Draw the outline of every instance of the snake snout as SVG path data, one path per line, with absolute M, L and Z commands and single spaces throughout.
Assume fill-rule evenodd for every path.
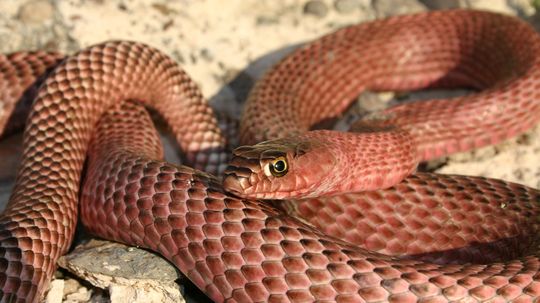
M 257 174 L 261 170 L 258 159 L 244 157 L 239 155 L 236 150 L 233 157 L 224 172 L 223 181 L 223 185 L 226 191 L 233 193 L 238 196 L 245 196 L 246 191 L 253 186 L 252 181 L 253 176 Z
M 239 177 L 238 177 L 234 175 L 225 175 L 223 181 L 223 185 L 225 189 L 225 190 L 236 195 L 241 196 L 244 191 L 246 187 L 246 182 L 247 178 Z

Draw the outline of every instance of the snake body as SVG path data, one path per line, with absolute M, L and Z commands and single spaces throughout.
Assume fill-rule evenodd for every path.
M 24 137 L 24 150 L 16 184 L 8 205 L 0 219 L 0 273 L 1 297 L 3 301 L 32 302 L 41 296 L 54 271 L 58 257 L 66 252 L 72 240 L 77 216 L 77 208 L 81 175 L 89 143 L 94 127 L 106 109 L 119 104 L 128 99 L 136 99 L 156 108 L 173 129 L 189 163 L 196 167 L 216 172 L 226 157 L 224 142 L 212 111 L 191 79 L 169 58 L 157 50 L 141 44 L 129 42 L 109 42 L 89 48 L 63 60 L 46 80 L 38 92 L 29 115 Z M 30 78 L 33 71 L 32 62 L 16 61 L 13 66 L 21 65 L 26 68 L 18 69 L 22 79 Z M 3 64 L 8 65 L 12 62 L 4 59 Z M 24 92 L 23 88 L 14 92 Z M 34 64 L 41 67 L 47 64 Z M 45 62 L 54 61 L 48 58 Z
M 389 187 L 410 173 L 416 166 L 417 162 L 500 142 L 534 126 L 540 117 L 540 92 L 534 88 L 540 75 L 540 37 L 530 25 L 511 17 L 484 12 L 456 10 L 385 19 L 344 28 L 315 41 L 292 54 L 277 65 L 255 86 L 246 105 L 240 127 L 240 144 L 251 144 L 272 139 L 280 139 L 237 150 L 224 183 L 228 189 L 241 196 L 263 198 L 311 197 L 313 193 L 322 195 Z M 335 118 L 347 108 L 353 98 L 366 90 L 412 90 L 421 88 L 464 87 L 476 88 L 479 92 L 451 100 L 439 99 L 403 104 L 372 115 L 356 127 L 370 130 L 359 134 L 354 132 L 308 131 L 315 123 Z M 264 171 L 264 165 L 277 153 L 288 158 L 290 171 L 283 178 L 274 178 Z
M 220 172 L 227 148 L 214 116 L 196 86 L 176 64 L 156 49 L 134 42 L 109 42 L 88 48 L 58 64 L 37 92 L 26 127 L 23 160 L 7 210 L 0 217 L 0 300 L 8 302 L 35 302 L 42 296 L 60 255 L 65 253 L 73 236 L 84 156 L 89 152 L 87 173 L 81 196 L 81 217 L 86 227 L 98 236 L 152 249 L 170 260 L 215 302 L 383 302 L 503 301 L 530 302 L 540 297 L 540 260 L 537 252 L 540 192 L 524 186 L 486 178 L 415 174 L 389 188 L 356 195 L 352 204 L 368 206 L 369 212 L 346 213 L 372 226 L 388 223 L 387 230 L 381 229 L 387 246 L 395 248 L 400 239 L 435 248 L 434 255 L 405 247 L 406 256 L 392 256 L 367 248 L 338 239 L 264 201 L 240 198 L 249 182 L 264 180 L 260 173 L 255 181 L 249 177 L 261 162 L 283 154 L 280 146 L 291 147 L 290 139 L 237 149 L 224 184 L 236 194 L 227 193 L 217 178 L 196 169 Z M 538 119 L 540 37 L 527 25 L 516 19 L 491 13 L 458 10 L 392 18 L 343 29 L 303 47 L 272 70 L 255 89 L 245 111 L 242 142 L 293 135 L 312 140 L 293 150 L 298 155 L 316 155 L 306 164 L 335 163 L 313 151 L 334 140 L 351 149 L 350 136 L 326 141 L 326 132 L 304 133 L 313 122 L 333 116 L 362 89 L 406 89 L 426 87 L 470 85 L 482 92 L 449 102 L 431 101 L 394 108 L 372 118 L 370 129 L 381 130 L 362 137 L 383 152 L 389 148 L 402 153 L 375 170 L 396 173 L 394 177 L 359 184 L 390 186 L 411 171 L 417 161 L 502 140 L 530 128 Z M 163 163 L 157 136 L 146 113 L 137 105 L 123 101 L 136 100 L 155 108 L 170 124 L 192 168 Z M 44 56 L 37 68 L 20 68 L 10 63 L 10 57 L 0 57 L 1 73 L 9 75 L 14 68 L 22 71 L 7 79 L 31 79 L 59 61 L 59 55 Z M 267 182 L 258 189 L 275 188 L 286 196 L 295 196 L 294 186 Z M 19 100 L 31 81 L 11 81 L 20 87 L 5 95 Z M 406 149 L 375 142 L 375 138 L 394 138 L 395 142 L 408 144 Z M 410 231 L 426 223 L 431 230 L 417 236 Z M 341 184 L 335 183 L 322 192 L 332 195 Z M 360 159 L 339 151 L 335 159 Z M 445 233 L 437 233 L 431 222 L 439 222 Z M 481 220 L 485 233 L 475 228 Z M 306 200 L 306 206 L 321 200 Z M 307 177 L 296 184 L 316 179 Z M 314 102 L 306 108 L 306 98 Z M 262 130 L 255 127 L 259 118 Z

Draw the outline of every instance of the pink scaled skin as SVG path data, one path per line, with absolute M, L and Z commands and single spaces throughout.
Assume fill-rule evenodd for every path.
M 27 122 L 24 138 L 24 149 L 15 187 L 5 210 L 0 216 L 0 301 L 15 302 L 36 302 L 41 298 L 55 270 L 57 259 L 67 251 L 71 244 L 77 220 L 79 191 L 84 162 L 94 128 L 102 115 L 110 108 L 128 99 L 138 100 L 156 109 L 171 126 L 188 162 L 201 169 L 218 172 L 224 160 L 228 158 L 228 151 L 213 112 L 195 84 L 175 62 L 158 50 L 140 43 L 125 41 L 113 41 L 90 47 L 60 62 L 60 55 L 37 53 L 27 55 L 0 56 L 0 73 L 7 73 L 0 78 L 13 86 L 0 83 L 0 87 L 7 87 L 7 104 L 13 104 L 29 95 L 35 97 Z M 36 93 L 32 85 L 40 71 L 44 72 L 58 63 Z M 9 106 L 7 110 L 13 110 L 15 106 Z M 25 56 L 30 60 L 22 61 Z
M 89 151 L 88 171 L 82 192 L 81 215 L 83 223 L 91 232 L 104 238 L 148 248 L 168 259 L 215 302 L 334 302 L 345 303 L 483 301 L 501 302 L 515 299 L 527 302 L 540 296 L 539 261 L 536 256 L 516 257 L 537 247 L 535 240 L 540 229 L 539 208 L 528 203 L 538 200 L 540 193 L 536 190 L 510 183 L 482 178 L 421 174 L 408 178 L 396 187 L 366 194 L 359 214 L 349 210 L 329 221 L 343 221 L 345 215 L 355 215 L 352 220 L 381 228 L 379 235 L 369 228 L 362 230 L 371 236 L 370 251 L 319 232 L 325 229 L 305 224 L 266 201 L 241 199 L 224 192 L 218 180 L 212 176 L 185 166 L 178 166 L 161 161 L 162 153 L 159 139 L 145 110 L 139 105 L 126 103 L 104 115 L 100 121 Z M 403 242 L 402 250 L 422 256 L 413 260 L 380 254 L 377 238 L 395 247 Z M 493 218 L 487 229 L 477 228 L 476 222 Z M 318 210 L 327 211 L 324 206 L 304 207 L 303 214 Z M 432 253 L 424 254 L 417 246 L 433 248 Z M 328 203 L 328 207 L 339 213 L 340 207 Z M 427 216 L 426 207 L 434 211 L 432 216 Z M 434 232 L 433 227 L 438 225 L 441 233 Z M 425 221 L 427 228 L 419 231 Z M 450 221 L 440 220 L 450 216 Z M 404 223 L 407 228 L 399 228 Z
M 389 189 L 370 192 L 341 209 L 328 202 L 329 210 L 312 201 L 298 208 L 304 215 L 337 213 L 328 222 L 359 222 L 364 228 L 356 234 L 344 234 L 345 239 L 367 237 L 368 246 L 357 246 L 327 234 L 327 230 L 306 223 L 266 201 L 243 199 L 226 192 L 217 178 L 189 167 L 163 163 L 159 140 L 144 109 L 122 102 L 135 99 L 155 108 L 171 126 L 193 166 L 219 171 L 227 149 L 211 109 L 189 77 L 167 56 L 148 46 L 131 42 L 109 42 L 83 50 L 56 67 L 38 91 L 27 125 L 23 160 L 16 188 L 6 211 L 0 217 L 0 302 L 39 302 L 55 269 L 57 257 L 69 250 L 79 207 L 86 227 L 98 236 L 154 250 L 172 262 L 214 301 L 219 302 L 477 302 L 533 302 L 540 298 L 540 262 L 537 245 L 540 228 L 540 191 L 500 180 L 430 174 L 415 174 Z M 258 87 L 254 99 L 286 103 L 266 107 L 248 106 L 246 129 L 259 118 L 273 127 L 267 135 L 287 133 L 299 135 L 313 122 L 341 108 L 362 85 L 362 75 L 371 88 L 391 87 L 404 88 L 473 81 L 473 86 L 487 89 L 481 93 L 455 101 L 441 110 L 437 101 L 395 108 L 378 117 L 381 135 L 360 135 L 366 144 L 359 150 L 387 152 L 377 163 L 409 159 L 416 145 L 421 159 L 505 138 L 532 125 L 538 116 L 538 75 L 539 37 L 529 26 L 513 18 L 483 12 L 451 11 L 398 17 L 343 29 L 290 57 Z M 313 146 L 306 171 L 314 174 L 333 173 L 329 167 L 336 161 L 361 162 L 353 156 L 346 158 L 319 139 L 313 144 L 265 144 L 272 149 L 252 149 L 264 158 L 247 158 L 248 168 L 237 167 L 238 175 L 271 160 L 276 173 L 288 171 L 274 158 L 290 160 Z M 40 65 L 29 59 L 30 68 L 8 69 L 8 83 L 14 83 L 21 74 L 36 75 L 35 66 L 45 70 L 59 58 L 53 56 Z M 299 95 L 326 105 L 326 112 L 302 111 L 319 107 L 287 99 Z M 381 242 L 391 244 L 389 252 L 421 254 L 422 259 L 382 254 Z M 90 156 L 82 196 L 79 188 L 87 150 Z M 0 57 L 1 66 L 28 66 L 21 62 Z M 349 135 L 331 139 L 350 149 Z M 5 95 L 18 99 L 27 88 L 19 88 Z M 369 46 L 360 44 L 368 37 L 378 37 L 379 42 Z M 427 256 L 418 247 L 434 247 L 434 255 Z M 413 135 L 415 144 L 399 144 L 409 134 Z M 331 60 L 329 74 L 318 67 Z M 485 53 L 485 46 L 499 45 L 495 52 Z M 366 55 L 368 68 L 356 69 Z M 439 39 L 442 33 L 452 34 L 445 43 Z M 404 136 L 386 136 L 401 132 L 391 124 L 402 128 Z M 253 156 L 248 148 L 240 148 L 240 152 Z M 314 61 L 307 54 L 323 54 Z M 419 46 L 419 37 L 430 47 Z M 301 78 L 303 71 L 314 78 Z M 320 173 L 313 165 L 322 165 Z
M 303 198 L 323 194 L 372 190 L 377 184 L 383 188 L 396 184 L 411 171 L 416 160 L 427 160 L 496 143 L 521 133 L 535 125 L 540 118 L 540 37 L 531 26 L 516 18 L 482 11 L 453 10 L 390 18 L 344 28 L 301 47 L 270 70 L 251 92 L 244 110 L 240 127 L 241 144 L 249 145 L 271 140 L 252 147 L 245 146 L 234 152 L 234 157 L 224 179 L 225 188 L 238 196 L 274 199 L 288 197 Z M 286 153 L 290 146 L 277 147 L 280 139 L 298 144 L 307 137 L 311 146 L 316 135 L 307 135 L 314 124 L 339 116 L 355 97 L 364 91 L 404 91 L 427 88 L 453 88 L 464 86 L 474 88 L 479 92 L 450 100 L 438 99 L 402 104 L 371 115 L 363 121 L 367 128 L 386 129 L 390 132 L 407 132 L 412 142 L 371 140 L 376 135 L 327 133 L 347 140 L 317 137 L 331 152 L 325 153 L 329 158 L 334 153 L 351 155 L 338 157 L 343 163 L 336 162 L 335 175 L 318 178 L 328 170 L 322 166 L 339 159 L 327 160 L 316 149 L 303 155 L 302 163 L 310 163 L 310 168 L 302 170 L 311 176 L 301 176 L 295 169 L 300 158 L 288 157 L 291 172 L 279 177 L 267 175 L 261 167 L 276 159 L 261 157 L 268 152 L 263 146 L 269 146 L 274 154 Z M 354 167 L 363 162 L 372 165 L 372 169 Z M 261 156 L 259 167 L 255 164 L 258 152 Z M 418 154 L 401 157 L 415 149 Z M 400 159 L 405 162 L 396 163 L 391 159 Z M 316 187 L 316 193 L 307 191 Z
M 310 132 L 295 137 L 263 142 L 251 147 L 240 147 L 234 151 L 234 156 L 225 172 L 224 185 L 229 191 L 239 196 L 263 199 L 284 199 L 292 197 L 315 197 L 331 195 L 344 192 L 363 191 L 388 188 L 400 181 L 414 170 L 418 162 L 417 151 L 409 133 L 405 131 L 391 130 L 357 134 L 324 130 Z M 271 171 L 272 160 L 278 157 L 283 157 L 287 164 L 287 173 L 282 176 L 274 176 Z M 362 178 L 350 178 L 346 176 L 362 176 Z

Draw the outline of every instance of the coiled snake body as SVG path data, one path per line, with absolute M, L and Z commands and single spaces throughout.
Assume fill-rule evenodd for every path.
M 222 170 L 227 148 L 212 112 L 194 84 L 175 63 L 155 49 L 134 42 L 110 42 L 88 48 L 58 64 L 59 54 L 22 53 L 0 58 L 0 87 L 9 112 L 20 97 L 35 98 L 26 128 L 22 163 L 9 205 L 0 218 L 0 301 L 31 302 L 40 299 L 54 270 L 57 258 L 67 250 L 73 236 L 82 168 L 88 151 L 89 161 L 81 198 L 81 217 L 85 226 L 98 236 L 154 250 L 170 260 L 215 302 L 383 302 L 502 301 L 530 302 L 540 297 L 540 261 L 538 257 L 539 191 L 519 185 L 485 178 L 412 173 L 417 161 L 493 143 L 525 131 L 536 123 L 540 114 L 540 37 L 528 25 L 514 18 L 486 12 L 459 10 L 397 17 L 345 28 L 307 45 L 282 61 L 256 86 L 245 109 L 241 130 L 244 144 L 274 138 L 286 138 L 237 149 L 223 181 L 228 194 L 216 178 L 195 169 L 161 162 L 160 144 L 144 109 L 126 100 L 136 100 L 155 108 L 171 126 L 191 166 L 214 173 Z M 436 100 L 402 105 L 372 116 L 358 126 L 370 131 L 362 134 L 325 131 L 305 132 L 313 123 L 335 116 L 363 89 L 407 90 L 428 87 L 453 87 L 466 85 L 481 91 L 455 100 Z M 306 197 L 380 188 L 389 188 L 342 196 L 321 205 L 318 199 L 299 200 L 296 210 L 318 225 L 314 213 L 330 214 L 339 207 L 333 223 L 319 230 L 265 201 L 244 199 L 238 196 L 267 198 Z M 36 94 L 29 88 L 37 75 L 56 65 Z M 347 241 L 333 237 L 354 226 L 363 228 L 343 235 Z

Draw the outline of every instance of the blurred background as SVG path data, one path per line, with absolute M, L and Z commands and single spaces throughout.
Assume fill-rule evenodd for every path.
M 393 15 L 460 7 L 490 10 L 517 16 L 535 25 L 540 23 L 537 11 L 538 1 L 524 0 L 423 0 L 226 0 L 0 0 L 0 52 L 7 53 L 22 50 L 42 49 L 59 51 L 69 54 L 87 46 L 107 40 L 129 39 L 147 43 L 164 51 L 177 61 L 197 83 L 215 108 L 234 117 L 239 117 L 243 103 L 251 87 L 265 70 L 297 46 L 341 27 Z M 140 250 L 93 240 L 62 261 L 62 265 L 47 302 L 148 302 L 173 302 L 179 300 L 180 293 L 185 294 L 190 302 L 209 302 L 206 298 L 184 280 L 165 262 L 150 254 L 144 254 Z M 439 172 L 489 176 L 526 184 L 536 188 L 540 187 L 540 132 L 538 128 L 526 134 L 497 146 L 457 155 L 431 164 L 430 168 Z M 20 134 L 3 139 L 0 145 L 0 201 L 7 201 L 20 151 Z M 370 95 L 366 98 L 360 98 L 364 105 L 394 99 L 415 98 L 415 94 L 395 96 L 389 93 Z M 156 292 L 155 297 L 144 297 L 141 287 Z

